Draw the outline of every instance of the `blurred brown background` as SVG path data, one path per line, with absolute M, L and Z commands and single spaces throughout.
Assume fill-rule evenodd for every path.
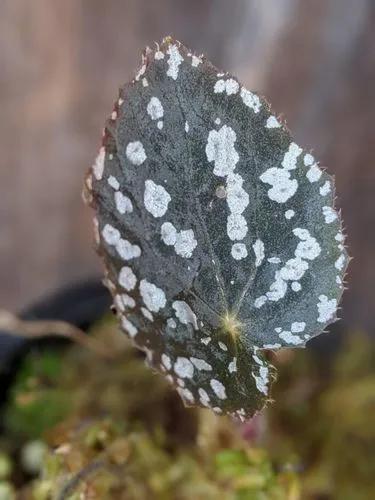
M 55 288 L 100 272 L 100 265 L 91 248 L 91 230 L 90 215 L 82 203 L 80 194 L 83 174 L 96 155 L 104 119 L 111 110 L 120 84 L 131 78 L 138 64 L 141 48 L 170 33 L 198 52 L 204 52 L 216 65 L 234 73 L 249 87 L 267 96 L 277 113 L 282 113 L 299 143 L 314 152 L 324 166 L 336 175 L 338 203 L 342 208 L 349 238 L 349 250 L 354 259 L 350 266 L 349 289 L 345 296 L 343 317 L 347 325 L 371 328 L 374 322 L 375 244 L 375 153 L 374 149 L 375 83 L 375 2 L 370 0 L 158 0 L 0 0 L 0 271 L 0 306 L 16 310 Z

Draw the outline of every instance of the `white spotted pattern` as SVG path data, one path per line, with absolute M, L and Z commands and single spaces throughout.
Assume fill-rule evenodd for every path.
M 120 297 L 125 307 L 134 308 L 136 304 L 135 300 L 133 298 L 126 294 L 121 294 Z
M 293 170 L 296 168 L 297 164 L 297 160 L 299 156 L 302 152 L 302 150 L 296 143 L 292 142 L 289 146 L 288 150 L 285 154 L 282 163 L 282 167 L 287 170 Z
M 281 344 L 279 343 L 275 343 L 273 344 L 264 344 L 263 347 L 264 349 L 268 349 L 272 350 L 273 349 L 277 349 L 281 348 Z
M 255 94 L 241 87 L 238 82 L 227 74 L 211 75 L 210 92 L 217 111 L 209 112 L 197 95 L 196 104 L 204 107 L 196 110 L 183 100 L 179 116 L 169 115 L 170 105 L 190 76 L 195 79 L 211 71 L 203 59 L 186 52 L 179 44 L 167 38 L 152 59 L 152 49 L 146 50 L 141 67 L 132 83 L 142 107 L 137 125 L 129 121 L 125 139 L 117 127 L 106 130 L 107 153 L 102 147 L 91 173 L 91 180 L 104 180 L 93 185 L 92 200 L 95 206 L 96 196 L 103 193 L 98 240 L 111 263 L 105 280 L 114 298 L 114 304 L 123 329 L 133 338 L 138 332 L 137 345 L 146 352 L 150 366 L 161 370 L 187 403 L 197 403 L 242 419 L 258 408 L 268 394 L 273 372 L 260 350 L 303 345 L 318 332 L 317 323 L 328 323 L 336 314 L 338 292 L 342 291 L 341 275 L 347 261 L 342 233 L 338 233 L 332 249 L 329 239 L 337 232 L 338 223 L 324 229 L 323 220 L 329 225 L 340 217 L 331 206 L 333 183 L 310 154 L 306 154 L 289 136 L 281 120 L 269 113 L 269 107 Z M 252 342 L 243 346 L 249 355 L 249 345 L 257 345 L 247 362 L 241 350 L 222 336 L 220 322 L 226 309 L 241 321 L 240 330 L 251 336 Z M 255 127 L 269 142 L 269 147 L 254 151 L 248 134 Z M 335 260 L 333 291 L 329 286 L 333 275 L 320 276 L 318 257 L 325 266 Z M 182 151 L 178 139 L 182 135 L 192 148 L 195 163 L 184 167 L 189 147 Z M 122 101 L 112 114 L 112 119 L 126 118 L 128 107 Z M 209 241 L 217 214 L 224 216 L 220 232 Z M 197 191 L 193 207 L 188 200 L 180 207 L 179 201 L 189 196 L 186 184 Z M 321 292 L 311 295 L 311 282 L 320 277 Z M 120 166 L 117 154 L 107 149 L 117 144 L 125 158 Z M 159 271 L 155 262 L 146 262 L 146 256 L 165 260 Z M 181 268 L 172 281 L 167 278 L 173 267 Z M 230 283 L 233 297 L 226 297 L 225 285 Z M 202 173 L 202 186 L 197 185 L 196 171 Z M 214 290 L 212 310 L 209 301 L 210 291 Z M 246 131 L 241 117 L 250 122 Z M 272 234 L 274 225 L 279 226 L 278 234 Z M 249 400 L 241 402 L 239 392 Z M 308 310 L 311 299 L 313 311 Z
M 289 220 L 293 217 L 294 217 L 295 213 L 295 211 L 291 209 L 290 209 L 285 212 L 285 218 Z
M 164 113 L 164 110 L 162 105 L 160 101 L 157 97 L 151 97 L 151 98 L 147 106 L 147 112 L 153 121 L 154 120 L 158 120 L 163 117 Z
M 103 238 L 107 244 L 112 245 L 116 245 L 119 241 L 121 237 L 120 232 L 110 224 L 106 224 L 102 230 L 102 234 Z
M 344 255 L 343 254 L 338 257 L 338 258 L 335 262 L 335 268 L 339 270 L 343 270 L 345 263 L 346 260 Z
M 120 285 L 128 291 L 132 290 L 136 287 L 137 279 L 135 275 L 130 267 L 124 266 L 120 271 L 118 278 L 118 281 Z
M 303 339 L 296 335 L 294 335 L 289 331 L 284 331 L 279 334 L 279 337 L 283 340 L 288 344 L 294 345 L 298 345 L 302 343 L 303 343 Z
M 267 301 L 267 297 L 264 295 L 259 297 L 254 301 L 254 306 L 257 308 L 261 308 Z
M 221 350 L 226 351 L 224 352 L 228 351 L 228 349 L 226 345 L 227 344 L 225 344 L 221 341 L 219 341 L 218 344 Z
M 229 363 L 228 368 L 229 372 L 232 373 L 236 372 L 237 370 L 237 359 L 235 356 L 232 361 Z
M 164 365 L 164 366 L 168 371 L 171 370 L 172 366 L 172 363 L 170 357 L 164 353 L 163 353 L 161 357 L 162 364 Z
M 116 245 L 116 249 L 120 257 L 124 260 L 129 260 L 140 257 L 141 253 L 141 250 L 139 246 L 131 244 L 128 240 L 122 239 L 120 239 L 117 243 Z
M 180 64 L 183 62 L 183 58 L 180 53 L 177 46 L 176 45 L 172 45 L 168 48 L 167 53 L 169 54 L 167 75 L 173 79 L 173 80 L 177 80 L 179 69 Z
M 210 382 L 211 387 L 214 392 L 219 399 L 223 400 L 227 398 L 226 391 L 224 386 L 219 380 L 215 379 L 211 379 Z
M 294 333 L 300 333 L 304 331 L 306 326 L 306 323 L 304 322 L 293 322 L 291 326 L 291 331 Z
M 116 208 L 117 210 L 120 214 L 131 213 L 133 210 L 133 206 L 131 200 L 125 195 L 119 191 L 116 191 L 114 195 Z
M 200 399 L 200 401 L 202 405 L 208 407 L 210 404 L 210 400 L 209 396 L 206 391 L 202 388 L 200 388 L 199 387 L 198 392 Z
M 115 177 L 111 175 L 111 176 L 108 177 L 107 181 L 110 186 L 115 190 L 118 190 L 120 186 L 119 182 L 118 181 Z
M 337 300 L 333 299 L 329 300 L 327 296 L 323 294 L 319 296 L 319 301 L 317 305 L 318 311 L 318 316 L 317 321 L 321 323 L 325 323 L 332 319 L 336 313 L 337 305 Z
M 227 176 L 226 193 L 227 203 L 230 210 L 232 214 L 242 214 L 249 204 L 249 196 L 247 192 L 243 189 L 243 181 L 242 177 L 238 174 L 231 173 Z
M 266 124 L 266 128 L 272 129 L 274 128 L 278 128 L 282 126 L 275 116 L 272 115 L 268 117 Z
M 232 95 L 238 93 L 239 89 L 239 85 L 237 81 L 231 78 L 227 80 L 225 80 L 221 79 L 216 82 L 214 88 L 214 93 L 221 93 L 226 92 L 227 95 Z
M 271 284 L 269 290 L 266 294 L 259 297 L 255 300 L 254 305 L 258 309 L 265 304 L 267 300 L 272 301 L 280 301 L 285 295 L 288 288 L 288 282 L 292 281 L 291 287 L 293 291 L 298 291 L 302 288 L 299 282 L 309 268 L 309 261 L 315 260 L 321 254 L 321 248 L 316 239 L 312 236 L 308 230 L 301 228 L 294 228 L 293 233 L 300 241 L 297 245 L 294 253 L 295 257 L 287 261 L 281 269 L 275 272 L 274 280 Z
M 317 182 L 320 178 L 322 174 L 322 172 L 318 166 L 319 165 L 314 165 L 312 166 L 311 166 L 306 175 L 306 176 L 311 183 Z
M 195 314 L 187 303 L 184 301 L 177 300 L 179 301 L 173 301 L 172 306 L 175 311 L 176 316 L 183 325 L 192 324 L 195 330 L 198 330 L 197 318 Z
M 190 360 L 196 368 L 200 371 L 212 371 L 212 366 L 208 363 L 205 360 L 193 357 L 190 357 Z
M 319 256 L 321 252 L 321 248 L 319 244 L 315 238 L 310 235 L 309 231 L 298 228 L 294 228 L 293 233 L 303 241 L 299 242 L 295 251 L 295 256 L 302 259 L 313 260 Z
M 232 245 L 231 253 L 232 257 L 236 260 L 240 260 L 247 257 L 248 254 L 247 249 L 245 244 L 241 243 L 236 243 Z
M 153 312 L 159 312 L 159 310 L 165 307 L 166 303 L 166 297 L 164 291 L 160 288 L 146 280 L 147 279 L 142 279 L 140 283 L 140 293 L 144 303 L 149 310 Z
M 191 63 L 193 67 L 197 67 L 202 61 L 203 60 L 199 57 L 195 55 L 191 55 L 192 60 Z
M 229 238 L 233 241 L 238 240 L 242 240 L 246 235 L 248 231 L 247 220 L 240 214 L 234 214 L 229 215 L 227 219 L 227 233 Z
M 226 177 L 226 185 L 225 192 L 228 206 L 230 213 L 227 218 L 227 232 L 228 236 L 232 241 L 241 240 L 245 237 L 248 231 L 247 221 L 242 214 L 250 202 L 248 194 L 243 188 L 243 179 L 239 174 L 235 174 L 234 171 L 239 160 L 239 156 L 234 146 L 236 139 L 236 134 L 232 128 L 224 124 L 218 131 L 212 129 L 209 133 L 206 148 L 206 155 L 209 162 L 214 162 L 214 168 L 213 173 L 220 177 Z M 242 249 L 240 253 L 232 249 L 232 256 L 236 258 L 235 256 L 242 258 L 244 254 L 242 246 Z
M 162 217 L 167 211 L 169 202 L 171 201 L 171 197 L 164 187 L 155 183 L 151 180 L 146 180 L 145 182 L 144 203 L 146 210 L 152 214 L 155 218 Z
M 253 249 L 255 254 L 256 259 L 255 262 L 255 266 L 258 267 L 262 264 L 263 260 L 264 260 L 265 254 L 264 244 L 262 240 L 258 239 L 257 239 L 253 245 Z
M 101 147 L 98 154 L 92 167 L 92 170 L 96 179 L 97 180 L 101 180 L 103 176 L 104 169 L 105 153 L 105 148 Z
M 171 222 L 165 222 L 161 227 L 161 236 L 162 240 L 166 245 L 170 246 L 174 246 L 176 254 L 184 258 L 189 258 L 192 256 L 193 252 L 197 245 L 197 241 L 195 238 L 193 230 L 183 230 L 179 232 L 177 230 Z
M 209 133 L 206 148 L 206 155 L 209 162 L 214 162 L 214 174 L 221 177 L 224 177 L 230 174 L 234 170 L 239 158 L 238 154 L 234 146 L 236 139 L 236 134 L 232 128 L 224 124 L 218 131 L 212 129 Z
M 245 105 L 250 108 L 256 113 L 259 113 L 261 106 L 261 102 L 258 96 L 255 94 L 249 91 L 242 87 L 241 92 L 241 97 Z
M 296 179 L 291 179 L 289 170 L 275 167 L 271 167 L 260 176 L 260 180 L 264 183 L 271 185 L 271 187 L 268 191 L 268 197 L 272 200 L 278 203 L 284 203 L 290 199 L 295 193 L 297 191 L 298 183 Z
M 331 185 L 329 181 L 328 180 L 323 184 L 324 185 L 320 187 L 319 191 L 321 196 L 325 196 L 330 193 L 331 189 Z
M 337 214 L 333 208 L 329 206 L 324 206 L 322 209 L 323 215 L 326 223 L 329 224 L 336 220 L 337 218 Z
M 268 262 L 273 264 L 277 264 L 281 262 L 281 259 L 278 257 L 272 257 L 267 259 Z
M 254 355 L 252 356 L 255 362 L 259 367 L 258 373 L 252 372 L 252 375 L 256 383 L 256 388 L 257 386 L 258 391 L 266 395 L 268 394 L 269 372 L 268 368 L 264 364 L 262 360 L 257 356 L 256 351 L 257 353 L 257 348 L 254 348 Z
M 190 360 L 185 357 L 178 357 L 175 363 L 174 364 L 174 370 L 177 376 L 181 378 L 193 378 L 194 372 L 194 367 Z
M 139 166 L 143 164 L 147 157 L 143 146 L 143 144 L 139 141 L 135 141 L 128 143 L 128 144 L 126 148 L 126 155 L 129 161 L 134 165 Z

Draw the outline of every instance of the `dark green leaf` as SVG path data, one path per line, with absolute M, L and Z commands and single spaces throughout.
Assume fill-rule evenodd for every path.
M 106 124 L 101 150 L 86 184 L 88 196 L 97 213 L 95 220 L 98 248 L 105 261 L 107 273 L 106 282 L 113 295 L 123 328 L 140 348 L 146 351 L 151 366 L 167 375 L 187 404 L 211 407 L 216 411 L 247 417 L 264 406 L 274 374 L 261 350 L 303 345 L 336 318 L 336 311 L 343 289 L 343 277 L 347 262 L 339 214 L 333 209 L 334 193 L 333 179 L 319 167 L 313 156 L 295 144 L 287 130 L 262 98 L 247 90 L 234 77 L 218 71 L 206 58 L 193 55 L 180 43 L 168 38 L 154 50 L 147 49 L 135 79 L 123 87 L 111 117 Z

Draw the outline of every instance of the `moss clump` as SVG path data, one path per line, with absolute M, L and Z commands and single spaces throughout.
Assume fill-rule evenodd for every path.
M 29 355 L 12 391 L 12 398 L 7 411 L 7 422 L 10 435 L 27 438 L 42 436 L 49 447 L 38 478 L 24 487 L 24 498 L 43 500 L 59 498 L 80 499 L 180 499 L 284 499 L 295 486 L 296 478 L 288 473 L 277 473 L 267 453 L 263 450 L 251 447 L 242 438 L 240 425 L 226 418 L 219 418 L 206 411 L 184 408 L 179 398 L 164 380 L 145 367 L 143 355 L 131 348 L 125 338 L 119 335 L 113 323 L 107 319 L 91 333 L 113 347 L 113 358 L 108 360 L 75 346 L 62 353 L 38 353 Z M 62 407 L 59 418 L 48 419 L 42 414 L 47 406 L 50 415 L 58 415 Z
M 26 357 L 18 373 L 11 391 L 10 400 L 5 413 L 4 420 L 8 433 L 17 438 L 40 438 L 45 430 L 53 426 L 58 422 L 68 413 L 70 405 L 70 397 L 58 384 L 59 377 L 63 370 L 62 364 L 63 360 L 60 354 L 52 351 L 48 351 L 43 353 L 35 352 Z
M 344 348 L 333 364 L 320 363 L 310 350 L 294 352 L 286 351 L 275 360 L 279 366 L 278 401 L 267 413 L 243 424 L 225 417 L 216 417 L 209 411 L 184 408 L 179 398 L 164 380 L 145 367 L 143 355 L 132 348 L 109 319 L 96 326 L 92 334 L 113 347 L 113 358 L 104 359 L 75 345 L 65 351 L 30 353 L 13 388 L 7 411 L 5 431 L 0 438 L 4 452 L 0 457 L 4 463 L 1 487 L 11 495 L 22 494 L 25 500 L 83 499 L 168 500 L 202 499 L 245 500 L 343 500 L 368 500 L 375 489 L 375 465 L 372 455 L 375 439 L 371 418 L 375 395 L 375 378 L 373 370 L 374 347 L 367 339 L 357 335 Z M 39 444 L 48 448 L 37 476 L 23 469 L 30 443 Z M 46 407 L 52 420 L 44 415 Z
M 375 444 L 375 429 L 373 423 L 375 399 L 375 382 L 374 361 L 375 347 L 371 339 L 357 333 L 346 339 L 334 363 L 327 364 L 325 358 L 312 356 L 309 350 L 289 354 L 291 358 L 282 366 L 278 383 L 276 387 L 278 402 L 269 413 L 270 432 L 265 446 L 277 461 L 288 460 L 302 473 L 302 499 L 311 499 L 370 500 L 375 490 L 375 461 L 373 455 Z
M 46 500 L 52 498 L 82 498 L 110 499 L 114 498 L 135 499 L 222 499 L 226 500 L 243 499 L 286 499 L 292 484 L 291 478 L 275 473 L 265 452 L 255 449 L 236 448 L 207 455 L 199 448 L 192 449 L 182 448 L 171 451 L 168 446 L 168 438 L 161 432 L 147 432 L 143 429 L 128 431 L 120 428 L 109 420 L 92 422 L 85 428 L 70 429 L 70 439 L 51 453 L 47 460 L 41 479 L 35 485 L 33 491 L 36 500 Z

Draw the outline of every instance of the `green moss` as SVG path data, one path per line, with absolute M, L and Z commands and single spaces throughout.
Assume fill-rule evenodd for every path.
M 375 487 L 375 471 L 372 456 L 375 434 L 372 424 L 372 406 L 375 399 L 375 378 L 372 367 L 374 348 L 366 339 L 357 336 L 346 347 L 328 371 L 309 351 L 287 352 L 275 360 L 279 366 L 280 378 L 276 386 L 278 403 L 272 406 L 265 416 L 244 425 L 225 417 L 216 417 L 209 411 L 184 408 L 179 398 L 162 379 L 144 366 L 143 355 L 133 349 L 109 320 L 99 325 L 92 334 L 113 347 L 114 357 L 110 360 L 100 358 L 76 345 L 64 352 L 31 354 L 26 360 L 12 391 L 12 398 L 7 413 L 6 436 L 23 436 L 24 443 L 40 435 L 49 448 L 38 480 L 23 484 L 24 499 L 47 500 L 58 498 L 63 492 L 66 499 L 185 500 L 195 499 L 252 500 L 314 500 L 318 498 L 348 500 L 368 500 Z M 4 477 L 7 487 L 21 482 L 10 470 Z M 19 404 L 20 395 L 23 402 L 30 400 L 32 411 Z M 250 441 L 244 440 L 243 435 L 252 436 Z M 13 470 L 23 467 L 21 461 Z M 10 460 L 8 454 L 4 453 L 5 461 Z M 46 418 L 45 412 L 55 418 Z
M 62 357 L 60 353 L 48 351 L 41 353 L 35 352 L 26 357 L 19 371 L 11 392 L 10 399 L 4 418 L 7 431 L 18 437 L 39 438 L 45 430 L 57 424 L 69 411 L 69 398 L 65 391 L 58 386 L 58 381 L 62 368 Z
M 303 470 L 303 498 L 309 499 L 324 498 L 346 500 L 369 500 L 375 490 L 375 462 L 372 451 L 375 446 L 375 432 L 373 422 L 373 412 L 375 400 L 374 346 L 368 338 L 357 334 L 346 339 L 343 348 L 329 370 L 307 351 L 295 354 L 282 369 L 279 382 L 276 388 L 279 403 L 269 412 L 270 422 L 270 432 L 267 447 L 278 460 L 289 459 L 298 469 Z
M 0 480 L 2 480 L 7 479 L 10 475 L 12 471 L 13 467 L 12 461 L 6 453 L 0 452 Z

